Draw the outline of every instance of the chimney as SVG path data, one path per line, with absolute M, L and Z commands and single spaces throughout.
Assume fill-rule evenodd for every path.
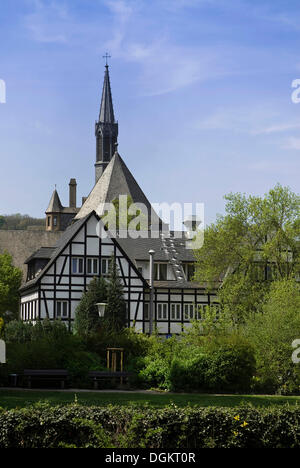
M 77 202 L 76 198 L 77 190 L 77 184 L 76 179 L 71 179 L 69 185 L 69 207 L 72 208 L 76 208 Z

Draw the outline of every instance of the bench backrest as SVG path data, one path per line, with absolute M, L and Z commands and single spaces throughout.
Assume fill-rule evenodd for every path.
M 68 376 L 68 371 L 63 369 L 59 369 L 57 370 L 53 369 L 47 370 L 48 369 L 39 370 L 25 369 L 23 373 L 25 377 L 26 376 Z

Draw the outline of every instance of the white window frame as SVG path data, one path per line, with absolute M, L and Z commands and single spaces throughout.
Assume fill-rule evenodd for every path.
M 82 257 L 72 257 L 72 260 L 71 258 L 72 263 L 71 270 L 73 275 L 80 275 L 84 274 L 84 258 Z M 81 265 L 81 269 L 80 267 Z
M 145 321 L 149 321 L 150 319 L 150 304 L 148 303 L 144 303 L 144 319 Z
M 193 320 L 195 316 L 195 305 L 192 303 L 185 303 L 184 306 L 184 320 L 187 321 Z
M 88 257 L 86 260 L 86 271 L 87 275 L 91 275 L 93 276 L 98 275 L 99 271 L 99 259 L 96 257 Z M 89 262 L 91 262 L 91 268 L 89 272 L 89 269 Z M 95 267 L 96 265 L 96 269 Z
M 56 303 L 56 318 L 59 319 L 64 319 L 68 318 L 69 314 L 69 304 L 67 300 L 57 300 Z M 59 310 L 60 308 L 60 312 Z
M 167 281 L 168 275 L 168 263 L 165 263 L 161 262 L 159 263 L 155 263 L 154 265 L 156 269 L 157 267 L 155 278 L 156 281 Z M 161 266 L 166 266 L 166 277 L 165 279 L 161 279 L 161 270 L 160 272 Z
M 182 315 L 182 304 L 180 303 L 171 303 L 170 318 L 173 321 L 181 321 Z
M 109 274 L 110 259 L 108 258 L 101 258 L 101 274 L 102 276 L 106 276 L 106 278 Z M 103 264 L 105 264 L 105 270 L 107 271 L 103 272 L 104 268 L 103 270 Z
M 157 320 L 160 321 L 167 321 L 168 319 L 168 303 L 164 303 L 160 302 L 162 303 L 157 303 Z

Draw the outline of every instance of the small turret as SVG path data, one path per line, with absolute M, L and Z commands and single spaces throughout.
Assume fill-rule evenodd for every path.
M 53 193 L 48 207 L 46 211 L 46 230 L 49 231 L 59 231 L 60 229 L 60 223 L 61 213 L 63 209 L 56 187 Z
M 80 208 L 77 208 L 77 184 L 76 179 L 70 179 L 69 188 L 69 207 L 64 207 L 61 202 L 56 187 L 53 193 L 48 207 L 46 211 L 46 231 L 64 231 L 79 211 Z

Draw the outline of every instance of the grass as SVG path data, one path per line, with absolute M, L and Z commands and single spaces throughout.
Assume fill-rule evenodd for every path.
M 234 407 L 244 403 L 250 403 L 255 406 L 267 406 L 282 405 L 286 404 L 295 405 L 300 401 L 300 397 L 292 396 L 288 397 L 280 396 L 252 395 L 219 395 L 197 394 L 183 394 L 141 393 L 87 392 L 68 392 L 12 390 L 0 390 L 0 407 L 7 409 L 20 408 L 32 405 L 34 403 L 46 401 L 53 405 L 64 405 L 74 403 L 75 398 L 79 404 L 90 406 L 103 406 L 111 404 L 116 405 L 136 405 L 141 406 L 147 404 L 156 408 L 161 408 L 169 405 L 173 403 L 181 407 L 188 405 L 226 407 Z

